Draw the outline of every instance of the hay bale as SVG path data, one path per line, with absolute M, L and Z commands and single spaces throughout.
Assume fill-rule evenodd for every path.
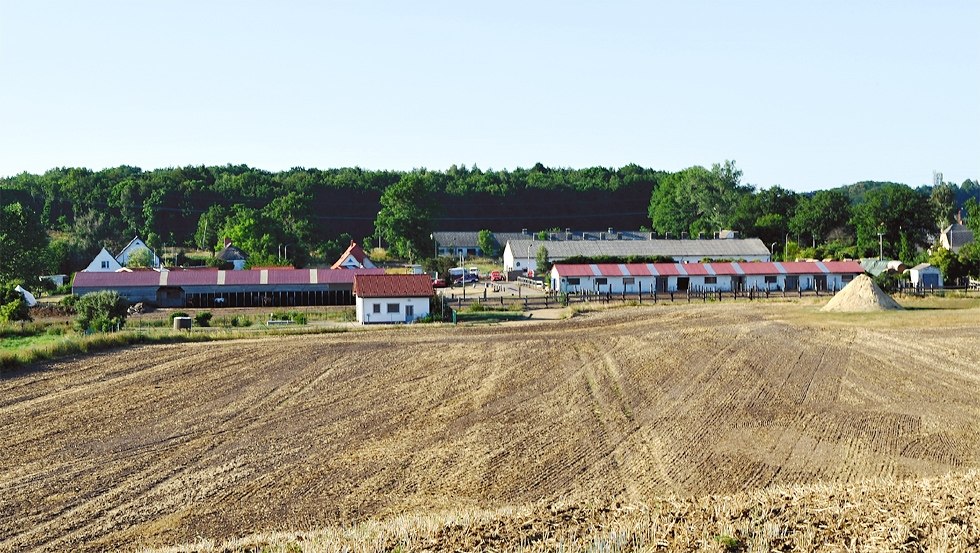
M 904 309 L 890 296 L 881 290 L 868 275 L 859 275 L 832 298 L 821 310 L 829 312 L 862 312 Z

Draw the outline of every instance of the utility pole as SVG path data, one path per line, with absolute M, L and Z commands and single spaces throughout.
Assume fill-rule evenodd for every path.
M 883 260 L 883 236 L 884 232 L 880 231 L 878 232 L 879 240 L 879 260 Z

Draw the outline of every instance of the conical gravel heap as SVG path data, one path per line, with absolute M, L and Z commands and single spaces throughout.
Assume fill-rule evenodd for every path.
M 821 310 L 831 312 L 859 312 L 903 309 L 900 305 L 886 293 L 881 290 L 868 275 L 859 275 L 833 297 Z

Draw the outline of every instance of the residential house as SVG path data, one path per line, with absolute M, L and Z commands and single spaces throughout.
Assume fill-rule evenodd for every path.
M 352 240 L 347 249 L 331 267 L 331 269 L 368 269 L 377 267 L 371 261 L 362 247 Z

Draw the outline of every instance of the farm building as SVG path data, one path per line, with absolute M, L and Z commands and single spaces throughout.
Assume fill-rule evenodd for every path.
M 742 290 L 840 290 L 857 275 L 865 273 L 860 264 L 852 261 L 828 262 L 744 262 L 676 263 L 598 264 L 555 264 L 550 275 L 552 289 L 568 294 L 587 291 L 618 294 L 622 293 L 683 292 L 689 290 L 723 291 Z
M 121 269 L 123 267 L 108 250 L 104 246 L 101 250 L 90 263 L 82 272 L 113 272 Z
M 380 275 L 359 274 L 354 279 L 354 293 L 356 297 L 356 313 L 357 321 L 362 324 L 411 322 L 419 318 L 427 316 L 430 310 L 430 299 L 434 294 L 431 278 L 427 275 L 384 274 Z
M 883 273 L 891 274 L 904 272 L 907 268 L 900 260 L 895 260 L 872 258 L 861 258 L 860 263 L 864 270 L 872 276 L 878 276 Z
M 431 234 L 434 244 L 434 252 L 439 256 L 463 257 L 478 256 L 488 256 L 488 252 L 483 252 L 479 244 L 479 231 L 437 231 Z M 648 231 L 629 231 L 617 230 L 611 227 L 604 230 L 580 231 L 567 228 L 563 231 L 542 231 L 546 242 L 605 240 L 630 241 L 648 241 L 666 237 L 659 237 L 657 233 Z M 523 228 L 520 232 L 492 232 L 496 250 L 496 255 L 500 255 L 508 242 L 524 240 L 541 240 L 540 234 Z M 716 238 L 736 238 L 738 234 L 733 231 L 722 231 Z
M 276 268 L 233 271 L 210 269 L 168 270 L 143 270 L 124 272 L 77 272 L 72 284 L 74 293 L 80 295 L 103 290 L 114 290 L 132 303 L 147 302 L 163 307 L 247 307 L 313 305 L 353 305 L 353 283 L 355 276 L 362 274 L 383 274 L 383 269 L 361 269 L 350 271 L 338 271 L 326 269 L 306 269 Z
M 535 270 L 538 249 L 543 245 L 548 251 L 549 260 L 557 262 L 570 257 L 622 257 L 635 256 L 652 257 L 659 256 L 672 258 L 675 262 L 699 262 L 706 259 L 757 261 L 769 261 L 772 253 L 760 239 L 661 239 L 641 240 L 588 239 L 559 241 L 521 240 L 508 241 L 504 253 L 504 270 Z
M 928 288 L 941 288 L 943 285 L 943 278 L 940 269 L 928 263 L 922 263 L 908 270 L 912 286 Z
M 362 247 L 352 240 L 347 249 L 332 266 L 331 269 L 369 269 L 376 267 L 370 260 Z
M 244 270 L 247 260 L 247 256 L 243 251 L 232 244 L 232 242 L 226 239 L 224 247 L 216 254 L 216 258 L 232 265 L 234 270 Z

